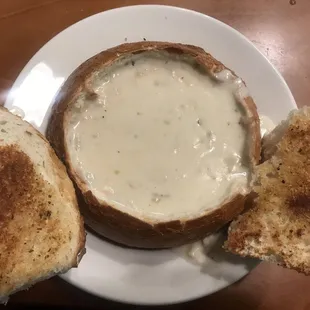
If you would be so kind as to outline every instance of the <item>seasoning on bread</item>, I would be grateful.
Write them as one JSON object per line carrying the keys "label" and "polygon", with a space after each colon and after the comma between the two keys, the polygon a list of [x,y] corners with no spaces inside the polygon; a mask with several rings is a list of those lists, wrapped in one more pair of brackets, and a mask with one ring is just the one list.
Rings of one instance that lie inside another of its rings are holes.
{"label": "seasoning on bread", "polygon": [[278,125],[272,132],[263,139],[263,155],[265,162],[255,168],[254,190],[257,196],[251,209],[233,221],[229,229],[228,239],[225,244],[225,248],[231,252],[243,256],[249,256],[276,263],[281,266],[293,269],[306,274],[310,274],[310,176],[309,172],[310,162],[310,108],[304,108],[299,110],[291,112],[287,120]]}
{"label": "seasoning on bread", "polygon": [[85,236],[83,222],[78,209],[74,188],[64,166],[58,158],[46,139],[31,125],[19,117],[12,114],[4,108],[0,107],[0,302],[5,302],[9,295],[29,287],[37,282],[51,277],[57,274],[65,272],[72,267],[76,267],[84,252]]}

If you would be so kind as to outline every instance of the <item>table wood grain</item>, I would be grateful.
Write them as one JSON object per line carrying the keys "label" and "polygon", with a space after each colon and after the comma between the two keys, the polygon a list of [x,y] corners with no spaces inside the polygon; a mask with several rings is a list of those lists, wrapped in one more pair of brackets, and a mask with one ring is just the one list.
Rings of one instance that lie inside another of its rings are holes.
{"label": "table wood grain", "polygon": [[[123,0],[0,0],[0,103],[4,101],[11,86],[20,71],[35,52],[54,36],[61,31],[72,24],[90,15],[109,9],[126,5],[154,3],[179,6],[199,11],[214,17],[232,26],[250,39],[280,71],[290,87],[299,106],[309,105],[310,89],[309,85],[310,69],[310,0],[304,0],[163,0],[159,1]],[[272,310],[270,309],[293,310],[310,309],[310,278],[299,274],[293,271],[283,269],[274,265],[262,263],[241,281],[213,295],[188,303],[165,307],[169,309],[236,309],[240,310],[249,309]],[[36,285],[28,291],[17,293],[10,301],[7,308],[38,305],[93,308],[94,309],[141,309],[145,308],[119,304],[98,298],[79,290],[57,277]]]}

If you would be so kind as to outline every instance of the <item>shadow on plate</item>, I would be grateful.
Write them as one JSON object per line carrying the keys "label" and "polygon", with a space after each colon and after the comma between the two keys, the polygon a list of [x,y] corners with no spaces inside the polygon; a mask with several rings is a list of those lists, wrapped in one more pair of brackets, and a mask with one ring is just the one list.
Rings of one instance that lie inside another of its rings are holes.
{"label": "shadow on plate", "polygon": [[87,226],[87,248],[104,253],[104,255],[115,261],[115,260],[122,264],[135,264],[140,265],[142,264],[147,266],[154,265],[159,265],[165,263],[165,262],[174,260],[176,258],[174,253],[168,249],[141,249],[129,247],[122,244],[117,243],[98,234]]}
{"label": "shadow on plate", "polygon": [[[88,227],[87,226],[88,236],[89,236],[87,244],[88,248],[102,252],[110,259],[125,265],[136,265],[153,266],[163,264],[179,258],[183,259],[194,266],[193,260],[189,259],[187,253],[181,250],[169,249],[142,249],[132,248],[119,244],[101,236]],[[206,255],[208,258],[206,263],[197,266],[202,272],[207,274],[214,278],[231,282],[238,278],[238,271],[234,268],[228,268],[231,266],[239,265],[247,271],[251,270],[258,264],[258,260],[252,259],[245,259],[229,253],[222,248],[223,244],[227,237],[227,228],[221,230],[216,241],[206,248]],[[226,264],[226,268],[222,267]]]}
{"label": "shadow on plate", "polygon": [[225,272],[223,273],[222,265],[239,265],[244,267],[247,272],[251,271],[259,262],[259,260],[248,258],[243,258],[227,252],[223,249],[223,245],[227,237],[227,230],[222,230],[219,234],[218,240],[213,244],[210,247],[207,251],[206,255],[210,258],[207,263],[201,266],[201,271],[208,274],[213,277],[219,279],[223,279],[229,282],[233,282],[237,276],[234,269],[225,268]]}

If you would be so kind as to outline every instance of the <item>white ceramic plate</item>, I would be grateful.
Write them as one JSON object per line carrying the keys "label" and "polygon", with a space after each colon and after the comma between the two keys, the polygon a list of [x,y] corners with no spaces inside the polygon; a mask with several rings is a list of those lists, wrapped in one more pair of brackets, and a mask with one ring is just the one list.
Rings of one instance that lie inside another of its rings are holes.
{"label": "white ceramic plate", "polygon": [[[97,14],[79,22],[66,29],[51,40],[30,60],[17,79],[8,97],[6,104],[7,108],[18,107],[25,111],[25,118],[44,133],[52,98],[61,84],[77,66],[96,53],[124,42],[139,41],[144,39],[187,43],[201,46],[233,70],[244,79],[261,112],[277,122],[284,118],[295,105],[294,99],[283,78],[262,54],[242,35],[228,26],[212,18],[193,11],[173,7],[155,6],[138,6],[121,8]],[[149,251],[125,249],[102,240],[88,232],[87,241],[87,252],[78,269],[73,270],[64,275],[64,279],[82,289],[102,297],[120,301],[138,304],[166,304],[186,301],[210,294],[236,281],[248,273],[253,266],[253,261],[240,259],[220,253],[213,261],[203,268],[191,264],[174,251],[170,250],[156,251]]]}

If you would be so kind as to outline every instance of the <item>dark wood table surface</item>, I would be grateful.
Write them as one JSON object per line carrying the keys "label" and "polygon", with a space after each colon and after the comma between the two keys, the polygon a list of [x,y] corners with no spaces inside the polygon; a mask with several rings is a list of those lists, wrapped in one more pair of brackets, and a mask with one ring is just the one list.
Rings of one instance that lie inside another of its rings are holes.
{"label": "dark wood table surface", "polygon": [[[109,9],[127,5],[152,3],[174,5],[196,10],[214,17],[234,27],[246,36],[264,53],[283,75],[292,91],[299,106],[308,105],[310,94],[309,80],[310,76],[310,0],[169,0],[153,1],[131,0],[0,0],[0,102],[5,100],[7,93],[18,74],[33,54],[55,35],[70,25],[90,15]],[[165,307],[169,309],[261,309],[270,309],[293,310],[310,309],[310,278],[288,270],[263,262],[241,281],[213,295],[189,303]],[[18,293],[10,299],[8,307],[42,305],[68,306],[107,309],[132,309],[137,307],[124,305],[98,298],[84,292],[70,285],[57,277],[36,285],[28,291]]]}

